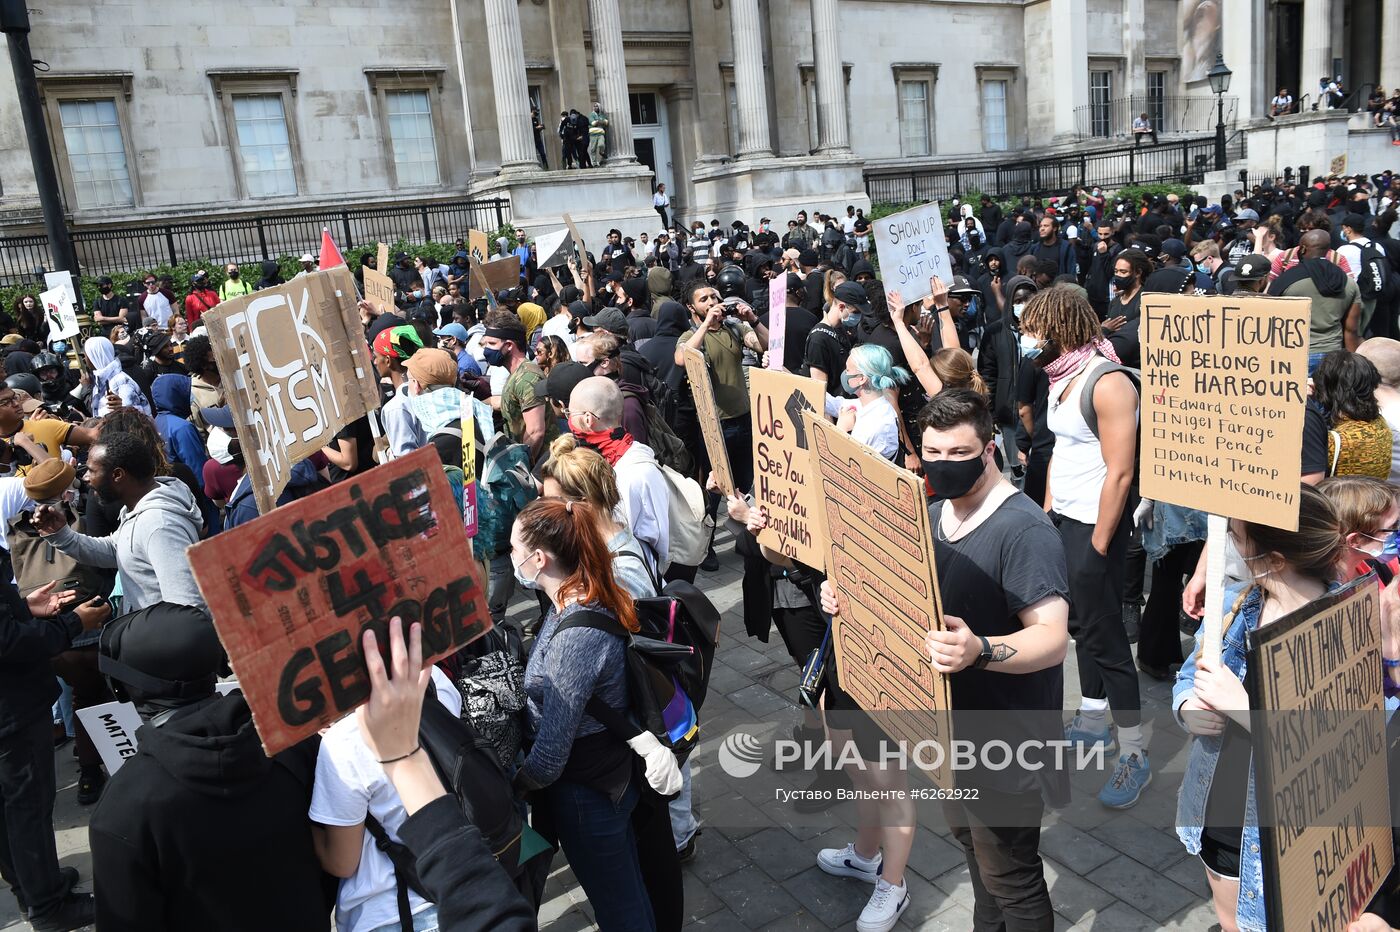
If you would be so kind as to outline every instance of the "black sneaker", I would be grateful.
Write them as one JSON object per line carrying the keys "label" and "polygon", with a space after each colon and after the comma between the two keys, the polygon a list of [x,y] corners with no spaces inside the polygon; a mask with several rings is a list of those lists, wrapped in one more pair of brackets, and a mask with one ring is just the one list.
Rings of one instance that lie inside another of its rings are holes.
{"label": "black sneaker", "polygon": [[1183,611],[1179,611],[1178,626],[1180,632],[1185,635],[1194,637],[1200,627],[1201,621],[1190,616]]}
{"label": "black sneaker", "polygon": [[[61,866],[58,871],[63,882],[63,895],[68,895],[79,882],[80,876],[76,868],[69,866]],[[16,890],[15,895],[21,916],[28,914],[28,906],[22,895]]]}
{"label": "black sneaker", "polygon": [[81,768],[79,777],[77,793],[77,801],[79,805],[91,805],[99,799],[107,778],[100,766],[89,766]]}
{"label": "black sneaker", "polygon": [[702,571],[709,572],[714,572],[718,570],[720,565],[716,554],[712,546],[710,547],[705,557],[702,561],[699,567]]}
{"label": "black sneaker", "polygon": [[794,810],[799,813],[812,814],[826,811],[840,802],[836,797],[836,791],[840,789],[849,789],[852,785],[849,777],[843,770],[829,770],[819,772],[815,780],[808,788],[808,794],[794,800],[792,804]]}
{"label": "black sneaker", "polygon": [[1141,617],[1141,607],[1139,603],[1122,603],[1122,616],[1128,642],[1133,645],[1138,639]]}
{"label": "black sneaker", "polygon": [[1161,667],[1146,663],[1139,658],[1136,663],[1140,671],[1152,679],[1159,681],[1171,681],[1175,679],[1175,674],[1172,667]]}
{"label": "black sneaker", "polygon": [[677,852],[680,863],[685,863],[692,860],[695,856],[697,839],[703,833],[703,828],[697,828],[695,832],[683,847],[679,848]]}
{"label": "black sneaker", "polygon": [[33,916],[28,919],[34,932],[71,932],[95,923],[95,902],[92,894],[82,893],[69,893],[55,908],[40,916]]}

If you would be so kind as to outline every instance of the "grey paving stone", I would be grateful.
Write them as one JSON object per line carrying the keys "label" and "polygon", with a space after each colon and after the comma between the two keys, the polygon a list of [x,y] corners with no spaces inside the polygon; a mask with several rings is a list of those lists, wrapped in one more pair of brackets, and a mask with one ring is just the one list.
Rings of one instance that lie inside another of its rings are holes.
{"label": "grey paving stone", "polygon": [[901,924],[908,928],[918,930],[918,932],[965,932],[972,928],[973,920],[972,912],[964,906],[954,903],[935,915],[922,919],[916,923],[908,920],[915,909],[911,906],[901,918]]}
{"label": "grey paving stone", "polygon": [[752,869],[748,860],[723,833],[717,830],[705,830],[698,839],[695,859],[681,866],[683,873],[693,875],[706,884],[711,884],[730,873],[743,868]]}
{"label": "grey paving stone", "polygon": [[[1139,932],[1160,927],[1153,919],[1122,902],[1115,902],[1112,906],[1083,918],[1080,922],[1071,927],[1072,932]],[[1202,932],[1208,927],[1200,925],[1197,932]]]}
{"label": "grey paving stone", "polygon": [[1078,921],[1091,912],[1108,907],[1115,899],[1113,895],[1089,882],[1065,866],[1049,858],[1042,858],[1053,910],[1071,923]]}
{"label": "grey paving stone", "polygon": [[794,703],[788,699],[757,683],[752,683],[741,689],[727,694],[741,714],[746,713],[757,718],[768,717],[783,709],[793,707]]}
{"label": "grey paving stone", "polygon": [[796,913],[782,918],[764,927],[762,932],[825,932],[831,927],[803,909]]}
{"label": "grey paving stone", "polygon": [[1073,872],[1083,875],[1119,854],[1115,849],[1085,832],[1066,822],[1057,822],[1042,829],[1040,847],[1041,855],[1049,855],[1062,863]]}
{"label": "grey paving stone", "polygon": [[909,860],[909,867],[925,880],[930,881],[959,865],[965,865],[965,856],[961,847],[927,830],[921,829],[916,833]]}
{"label": "grey paving stone", "polygon": [[783,887],[809,912],[834,929],[853,923],[868,901],[873,889],[872,885],[853,878],[844,878],[827,875],[815,866],[784,882]]}
{"label": "grey paving stone", "polygon": [[971,910],[975,904],[975,898],[967,866],[965,861],[957,866],[933,879],[934,885],[945,892],[951,900]]}
{"label": "grey paving stone", "polygon": [[[698,920],[687,922],[683,928],[687,930],[715,930],[715,932],[730,932],[734,930],[746,928],[744,924],[733,912],[726,908],[722,908]],[[554,932],[553,928],[545,931],[542,926],[542,932]]]}
{"label": "grey paving stone", "polygon": [[684,903],[687,922],[698,920],[722,908],[724,904],[705,881],[693,871],[683,871]]}
{"label": "grey paving stone", "polygon": [[955,904],[946,893],[911,870],[906,870],[904,880],[910,895],[910,905],[900,919],[902,925],[917,928]]}
{"label": "grey paving stone", "polygon": [[1164,870],[1163,875],[1194,893],[1203,900],[1210,898],[1209,884],[1206,879],[1204,866],[1198,857],[1190,855],[1184,855],[1181,859]]}
{"label": "grey paving stone", "polygon": [[722,882],[713,885],[712,890],[747,928],[758,929],[783,917],[794,914],[798,909],[798,902],[781,887],[775,885],[763,872],[750,868],[729,874]]}
{"label": "grey paving stone", "polygon": [[1208,897],[1203,897],[1201,901],[1176,914],[1162,925],[1163,930],[1180,930],[1180,932],[1198,932],[1218,925],[1219,923],[1213,904]]}
{"label": "grey paving stone", "polygon": [[[714,664],[711,671],[708,689],[710,694],[726,696],[730,693],[740,690],[751,684],[751,678],[720,660]],[[709,718],[708,699],[706,705],[702,710]]]}
{"label": "grey paving stone", "polygon": [[1180,859],[1186,850],[1175,836],[1150,826],[1129,815],[1115,814],[1101,825],[1090,830],[1089,834],[1139,862],[1155,869],[1160,869]]}
{"label": "grey paving stone", "polygon": [[710,800],[695,809],[697,816],[703,824],[722,833],[731,840],[741,839],[771,825],[771,820],[749,801],[732,792]]}
{"label": "grey paving stone", "polygon": [[813,855],[806,845],[782,828],[775,827],[763,829],[735,843],[737,848],[755,864],[776,881],[781,882],[813,866]]}
{"label": "grey paving stone", "polygon": [[775,665],[774,659],[763,653],[750,647],[740,644],[732,647],[722,655],[723,662],[737,671],[752,674]]}
{"label": "grey paving stone", "polygon": [[1196,895],[1162,876],[1157,872],[1128,857],[1117,857],[1089,873],[1086,879],[1160,922],[1197,900]]}

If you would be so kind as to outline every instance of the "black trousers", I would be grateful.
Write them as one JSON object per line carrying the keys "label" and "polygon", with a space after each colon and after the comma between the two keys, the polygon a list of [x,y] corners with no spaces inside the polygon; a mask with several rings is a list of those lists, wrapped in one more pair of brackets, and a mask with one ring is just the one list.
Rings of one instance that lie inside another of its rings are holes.
{"label": "black trousers", "polygon": [[1148,665],[1165,668],[1183,662],[1178,621],[1185,580],[1193,574],[1204,542],[1195,541],[1179,544],[1170,548],[1162,558],[1153,564],[1153,585],[1142,615],[1137,648],[1139,660]]}
{"label": "black trousers", "polygon": [[52,723],[47,715],[43,715],[0,740],[0,874],[13,892],[27,904],[33,917],[57,907],[65,892],[58,861],[52,817],[56,790]]}
{"label": "black trousers", "polygon": [[[98,670],[98,645],[94,643],[88,646],[71,649],[54,656],[50,662],[54,673],[64,679],[72,689],[73,708],[78,710],[112,701],[113,697],[106,680]],[[74,716],[75,743],[79,765],[84,768],[101,766],[101,758],[81,720]]]}
{"label": "black trousers", "polygon": [[954,837],[963,848],[974,892],[973,932],[1051,932],[1054,927],[1054,915],[1038,849],[1044,805],[1039,792],[1012,794],[983,791],[977,800],[951,800],[943,802],[943,811]]}
{"label": "black trousers", "polygon": [[[1142,604],[1145,585],[1145,576],[1147,560],[1140,533],[1138,529],[1129,525],[1129,538],[1125,562],[1125,577],[1123,599],[1124,604]],[[1135,495],[1130,495],[1130,508],[1135,508],[1138,500]]]}
{"label": "black trousers", "polygon": [[1094,527],[1057,514],[1056,519],[1064,546],[1072,608],[1070,632],[1075,641],[1082,695],[1087,698],[1108,699],[1117,725],[1132,727],[1140,724],[1140,699],[1137,674],[1122,617],[1122,609],[1130,519],[1121,518],[1105,557],[1094,550],[1091,541]]}
{"label": "black trousers", "polygon": [[667,208],[663,206],[656,206],[655,209],[661,219],[662,229],[669,228],[670,225],[667,212]]}

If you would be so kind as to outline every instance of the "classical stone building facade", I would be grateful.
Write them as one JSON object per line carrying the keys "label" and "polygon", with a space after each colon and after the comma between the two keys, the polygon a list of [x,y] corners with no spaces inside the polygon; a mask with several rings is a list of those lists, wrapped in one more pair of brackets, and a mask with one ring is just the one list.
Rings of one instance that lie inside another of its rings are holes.
{"label": "classical stone building facade", "polygon": [[[197,0],[107,0],[99,4],[52,0],[33,12],[31,40],[62,190],[74,225],[217,216],[250,211],[492,194],[509,195],[518,219],[552,223],[567,210],[586,228],[619,217],[650,221],[653,183],[665,181],[681,218],[744,215],[862,203],[862,167],[984,161],[1125,133],[1135,112],[1149,110],[1165,132],[1196,130],[1211,102],[1202,77],[1219,48],[1234,73],[1235,119],[1261,116],[1279,81],[1315,91],[1317,77],[1340,66],[1350,85],[1400,83],[1400,0],[1074,0],[291,0],[229,4]],[[34,224],[36,192],[9,68],[0,66],[0,221],[11,230]],[[611,120],[606,168],[560,172],[559,113],[572,107],[587,113],[600,99]],[[539,169],[530,107],[542,114],[548,173]]]}

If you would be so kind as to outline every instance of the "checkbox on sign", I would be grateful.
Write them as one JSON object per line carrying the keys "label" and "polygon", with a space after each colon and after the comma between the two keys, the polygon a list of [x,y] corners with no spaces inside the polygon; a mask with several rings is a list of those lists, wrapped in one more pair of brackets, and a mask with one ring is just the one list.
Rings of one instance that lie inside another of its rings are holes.
{"label": "checkbox on sign", "polygon": [[1153,399],[1156,404],[1165,404],[1165,394],[1158,394],[1153,396]]}

